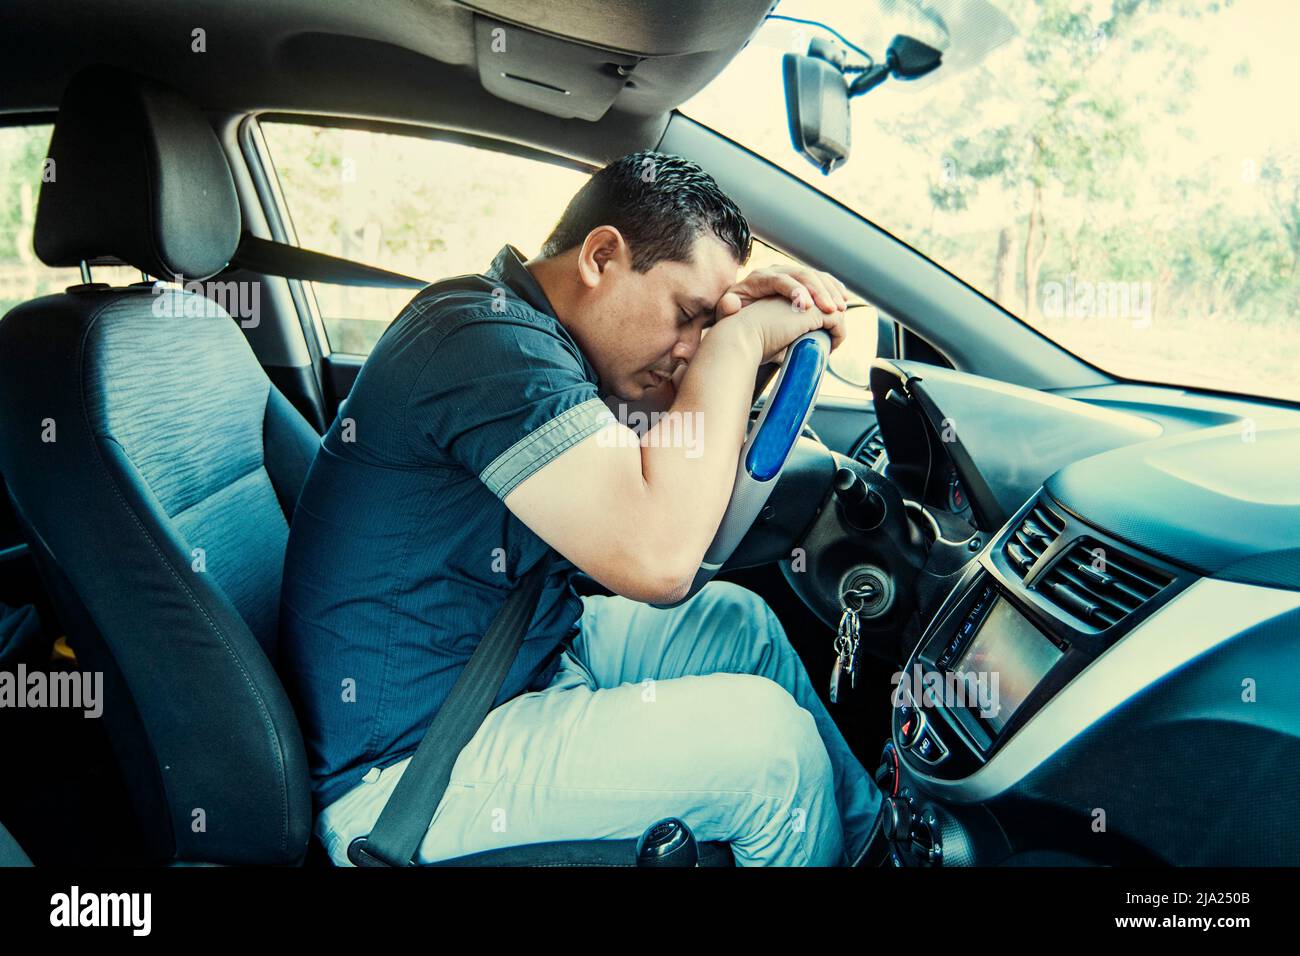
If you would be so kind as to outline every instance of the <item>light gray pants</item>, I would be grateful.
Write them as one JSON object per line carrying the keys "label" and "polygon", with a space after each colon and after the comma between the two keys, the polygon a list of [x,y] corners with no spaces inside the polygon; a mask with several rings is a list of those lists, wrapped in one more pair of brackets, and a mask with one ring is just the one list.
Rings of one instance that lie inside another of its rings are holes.
{"label": "light gray pants", "polygon": [[[864,853],[882,800],[879,790],[852,753],[811,686],[805,670],[774,613],[757,595],[735,584],[714,581],[676,609],[657,609],[620,597],[586,596],[578,634],[548,688],[519,696],[493,710],[455,762],[450,783],[417,854],[425,863],[499,847],[562,840],[636,838],[652,823],[671,815],[685,820],[700,841],[729,841],[738,865],[838,865],[857,862]],[[410,759],[377,772],[322,811],[315,827],[335,864],[346,865],[348,843],[370,830]]]}

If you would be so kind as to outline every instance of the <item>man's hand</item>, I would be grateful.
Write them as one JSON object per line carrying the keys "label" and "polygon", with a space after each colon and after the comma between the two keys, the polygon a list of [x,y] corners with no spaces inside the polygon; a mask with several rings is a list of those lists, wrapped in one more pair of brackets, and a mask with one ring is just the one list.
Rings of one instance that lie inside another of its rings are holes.
{"label": "man's hand", "polygon": [[[824,327],[831,336],[833,349],[843,342],[846,336],[845,310],[848,293],[844,285],[831,275],[801,266],[775,266],[754,271],[728,289],[715,305],[715,321],[719,321],[764,298],[779,297],[788,303],[787,307],[797,314],[815,305],[826,317],[822,323],[812,322],[808,330]],[[641,400],[629,405],[630,409],[646,411],[665,411],[672,407],[688,364],[682,363],[676,370],[671,380],[647,391]],[[780,362],[785,354],[783,348],[773,353],[765,353],[764,361]],[[809,321],[818,316],[804,316]]]}
{"label": "man's hand", "polygon": [[805,333],[822,328],[830,334],[833,342],[844,340],[844,312],[825,313],[815,308],[796,309],[790,302],[774,297],[768,297],[751,304],[719,323],[716,328],[734,325],[750,336],[761,356],[761,363],[782,361],[788,346]]}
{"label": "man's hand", "polygon": [[813,327],[825,327],[832,337],[832,350],[843,342],[846,333],[843,319],[849,294],[843,284],[829,274],[801,266],[774,266],[756,270],[732,286],[719,300],[715,308],[716,319],[720,321],[756,301],[768,297],[779,297],[787,301],[795,311],[803,311],[814,305],[829,317],[834,316],[834,321],[826,321]]}

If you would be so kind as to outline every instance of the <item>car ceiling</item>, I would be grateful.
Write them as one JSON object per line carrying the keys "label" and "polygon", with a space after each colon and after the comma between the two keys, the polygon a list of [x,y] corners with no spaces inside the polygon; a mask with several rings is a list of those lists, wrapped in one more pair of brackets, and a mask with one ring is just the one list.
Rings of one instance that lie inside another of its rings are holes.
{"label": "car ceiling", "polygon": [[[6,0],[0,12],[0,113],[55,110],[68,77],[84,66],[102,61],[150,75],[180,89],[204,109],[225,113],[259,110],[330,114],[433,125],[493,135],[591,160],[601,160],[656,143],[671,111],[715,77],[760,26],[773,0],[387,0],[370,4],[347,0],[264,0],[218,3],[207,0]],[[195,29],[203,29],[204,53],[192,50]],[[499,96],[484,90],[495,81]]]}

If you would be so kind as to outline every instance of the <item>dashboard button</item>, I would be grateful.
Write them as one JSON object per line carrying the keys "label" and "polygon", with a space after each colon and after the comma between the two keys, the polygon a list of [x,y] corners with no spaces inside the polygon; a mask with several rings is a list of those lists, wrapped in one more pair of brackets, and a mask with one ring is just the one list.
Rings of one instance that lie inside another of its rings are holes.
{"label": "dashboard button", "polygon": [[920,739],[914,748],[915,753],[922,759],[928,761],[932,760],[937,751],[932,737],[927,734]]}
{"label": "dashboard button", "polygon": [[926,731],[927,721],[924,713],[918,711],[900,726],[900,743],[905,748],[910,749],[922,735]]}
{"label": "dashboard button", "polygon": [[921,760],[932,765],[937,765],[948,757],[948,751],[931,727],[927,724],[922,730],[921,735],[909,751]]}

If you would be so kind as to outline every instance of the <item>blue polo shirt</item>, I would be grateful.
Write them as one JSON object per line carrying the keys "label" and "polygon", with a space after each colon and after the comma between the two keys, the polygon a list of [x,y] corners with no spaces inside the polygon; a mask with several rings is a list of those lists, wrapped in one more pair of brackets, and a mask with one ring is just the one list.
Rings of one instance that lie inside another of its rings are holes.
{"label": "blue polo shirt", "polygon": [[[504,247],[485,274],[440,282],[420,292],[389,327],[371,353],[311,467],[295,511],[287,545],[281,604],[281,669],[303,726],[318,811],[348,791],[373,767],[385,767],[412,754],[490,622],[517,581],[544,556],[549,547],[506,508],[501,499],[542,466],[615,419],[597,392],[598,377],[512,246]],[[562,645],[576,634],[582,603],[568,584],[575,566],[556,555],[525,641],[493,706],[547,684],[557,669]]]}

